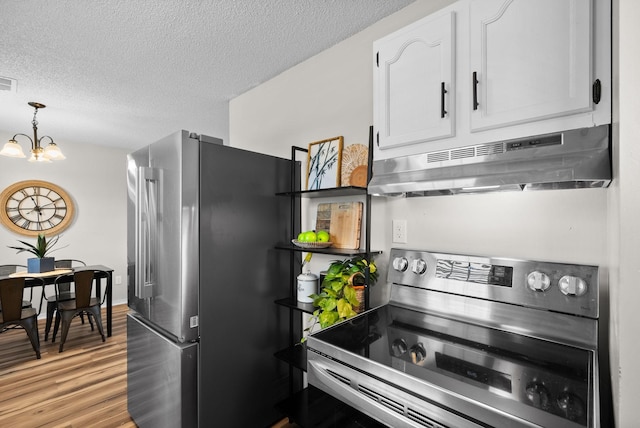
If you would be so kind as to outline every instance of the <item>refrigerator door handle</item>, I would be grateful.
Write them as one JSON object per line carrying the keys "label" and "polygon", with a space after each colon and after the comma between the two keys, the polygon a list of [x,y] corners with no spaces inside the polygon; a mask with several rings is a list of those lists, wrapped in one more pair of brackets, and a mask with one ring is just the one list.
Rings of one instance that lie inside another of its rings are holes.
{"label": "refrigerator door handle", "polygon": [[160,199],[161,191],[161,170],[147,167],[139,167],[137,184],[136,223],[136,260],[135,273],[136,277],[135,296],[142,299],[153,297],[156,279],[157,243],[158,231],[161,215],[161,203]]}

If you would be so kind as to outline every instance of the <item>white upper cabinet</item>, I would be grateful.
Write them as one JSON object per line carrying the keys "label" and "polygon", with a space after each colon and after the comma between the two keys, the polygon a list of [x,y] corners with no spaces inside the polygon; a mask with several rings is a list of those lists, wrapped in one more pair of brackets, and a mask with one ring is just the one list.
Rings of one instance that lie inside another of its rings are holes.
{"label": "white upper cabinet", "polygon": [[373,157],[378,160],[505,140],[559,132],[611,123],[611,0],[460,0],[375,42],[373,54],[373,88],[375,144]]}
{"label": "white upper cabinet", "polygon": [[374,44],[375,66],[376,70],[374,88],[374,115],[376,119],[379,147],[390,147],[427,141],[454,135],[454,97],[450,95],[454,93],[453,51],[454,33],[454,13],[447,13],[442,16],[424,19]]}
{"label": "white upper cabinet", "polygon": [[472,131],[592,110],[592,27],[591,4],[590,0],[473,0],[470,5],[470,54],[472,97],[471,127]]}

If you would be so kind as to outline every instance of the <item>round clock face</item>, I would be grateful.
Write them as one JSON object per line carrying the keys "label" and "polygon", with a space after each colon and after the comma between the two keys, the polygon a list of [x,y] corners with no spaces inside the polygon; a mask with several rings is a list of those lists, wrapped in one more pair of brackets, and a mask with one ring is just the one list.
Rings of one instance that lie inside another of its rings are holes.
{"label": "round clock face", "polygon": [[0,221],[10,229],[17,233],[29,236],[36,236],[41,233],[49,236],[56,235],[69,226],[74,212],[72,199],[63,189],[56,185],[48,182],[36,180],[29,180],[16,183],[6,188],[0,196]]}

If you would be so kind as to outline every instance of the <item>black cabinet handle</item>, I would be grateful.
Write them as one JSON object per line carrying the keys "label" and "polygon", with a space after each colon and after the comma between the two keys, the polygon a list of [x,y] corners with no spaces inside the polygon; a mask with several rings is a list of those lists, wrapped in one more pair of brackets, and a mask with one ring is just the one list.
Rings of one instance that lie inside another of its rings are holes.
{"label": "black cabinet handle", "polygon": [[477,72],[473,72],[472,78],[473,96],[473,110],[477,110],[477,109],[479,105],[477,97],[477,87],[478,83],[477,76]]}
{"label": "black cabinet handle", "polygon": [[445,109],[445,95],[447,92],[445,88],[445,82],[441,82],[441,118],[444,118],[447,113],[447,112]]}
{"label": "black cabinet handle", "polygon": [[600,102],[601,98],[601,81],[598,79],[596,79],[593,84],[592,87],[592,98],[594,103],[597,104]]}

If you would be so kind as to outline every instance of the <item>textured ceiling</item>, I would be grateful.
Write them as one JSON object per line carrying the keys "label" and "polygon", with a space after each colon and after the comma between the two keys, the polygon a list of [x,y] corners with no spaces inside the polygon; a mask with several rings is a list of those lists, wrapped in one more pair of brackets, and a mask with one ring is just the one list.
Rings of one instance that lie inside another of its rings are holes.
{"label": "textured ceiling", "polygon": [[31,134],[32,109],[26,102],[35,100],[48,106],[38,112],[39,133],[50,135],[62,146],[64,141],[132,148],[140,147],[180,129],[226,138],[228,134],[228,101],[238,95],[352,35],[415,0],[74,0],[2,0],[2,13],[6,23],[0,27],[0,76],[17,80],[17,92],[0,91],[0,131]]}

